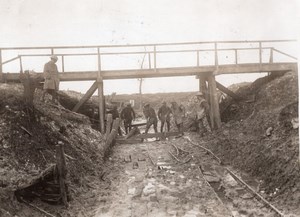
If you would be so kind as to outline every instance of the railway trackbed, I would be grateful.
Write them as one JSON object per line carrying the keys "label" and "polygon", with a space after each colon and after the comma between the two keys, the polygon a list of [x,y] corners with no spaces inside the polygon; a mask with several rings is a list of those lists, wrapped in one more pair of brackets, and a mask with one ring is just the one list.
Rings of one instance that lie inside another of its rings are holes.
{"label": "railway trackbed", "polygon": [[252,179],[248,177],[253,186],[251,186],[244,181],[243,178],[236,174],[233,170],[226,166],[222,165],[222,161],[210,150],[192,141],[189,137],[185,137],[186,140],[193,145],[198,147],[204,150],[206,154],[209,154],[214,160],[204,166],[198,161],[198,165],[199,172],[206,181],[207,185],[210,186],[226,208],[232,213],[232,216],[285,216],[282,212],[269,202],[261,195],[254,189],[258,183]]}
{"label": "railway trackbed", "polygon": [[102,190],[101,202],[97,211],[96,217],[105,216],[129,216],[133,217],[148,216],[167,216],[202,217],[217,216],[224,217],[228,216],[241,217],[248,216],[259,217],[284,216],[280,211],[261,197],[250,190],[256,187],[257,183],[253,180],[243,176],[243,180],[230,168],[225,167],[217,156],[208,150],[201,148],[191,140],[182,137],[175,139],[171,139],[167,141],[146,142],[138,144],[122,144],[115,146],[111,157],[107,167],[109,172],[104,179],[109,181],[110,187]]}

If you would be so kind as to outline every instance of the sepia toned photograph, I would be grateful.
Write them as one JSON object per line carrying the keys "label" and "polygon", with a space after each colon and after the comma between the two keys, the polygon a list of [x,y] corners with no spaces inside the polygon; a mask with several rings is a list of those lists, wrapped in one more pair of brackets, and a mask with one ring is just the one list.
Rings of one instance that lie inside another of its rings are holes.
{"label": "sepia toned photograph", "polygon": [[300,217],[300,173],[298,57],[300,53],[300,1],[257,0],[66,0],[0,0],[0,217]]}

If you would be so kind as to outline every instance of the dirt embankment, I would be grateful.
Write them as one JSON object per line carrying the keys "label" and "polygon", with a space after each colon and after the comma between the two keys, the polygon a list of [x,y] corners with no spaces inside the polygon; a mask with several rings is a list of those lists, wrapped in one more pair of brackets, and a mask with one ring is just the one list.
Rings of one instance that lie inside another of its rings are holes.
{"label": "dirt embankment", "polygon": [[63,216],[80,216],[80,212],[92,209],[96,200],[95,185],[99,185],[103,171],[102,167],[104,154],[102,139],[102,135],[97,131],[92,128],[89,119],[85,116],[71,112],[63,107],[41,102],[41,91],[37,92],[34,103],[34,108],[27,107],[23,102],[23,89],[22,85],[16,84],[0,84],[0,180],[0,216],[20,216],[24,217],[29,216],[41,216],[41,213],[28,208],[23,204],[17,202],[14,193],[17,190],[27,186],[34,179],[44,170],[52,164],[56,163],[55,152],[58,141],[63,141],[65,150],[68,172],[68,185],[71,198],[69,209],[63,209],[59,206],[50,206],[36,198],[30,202],[56,215],[60,214]]}
{"label": "dirt embankment", "polygon": [[223,113],[223,118],[226,122],[218,132],[203,139],[210,148],[227,163],[232,165],[249,173],[260,180],[261,184],[259,190],[266,198],[287,208],[293,210],[300,215],[300,168],[298,160],[299,148],[299,134],[298,129],[292,124],[298,122],[298,78],[296,73],[289,72],[282,76],[268,82],[255,82],[251,85],[239,90],[245,99],[239,102],[232,102]]}

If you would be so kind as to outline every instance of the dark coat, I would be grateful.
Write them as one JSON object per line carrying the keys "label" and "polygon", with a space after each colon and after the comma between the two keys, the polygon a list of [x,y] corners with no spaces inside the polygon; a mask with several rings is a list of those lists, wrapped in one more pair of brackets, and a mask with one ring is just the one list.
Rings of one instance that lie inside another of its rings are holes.
{"label": "dark coat", "polygon": [[131,120],[135,119],[135,113],[132,107],[126,106],[121,112],[121,118],[125,120]]}
{"label": "dark coat", "polygon": [[160,107],[158,111],[158,118],[162,121],[169,121],[170,119],[170,115],[172,112],[170,108],[170,107],[164,105]]}

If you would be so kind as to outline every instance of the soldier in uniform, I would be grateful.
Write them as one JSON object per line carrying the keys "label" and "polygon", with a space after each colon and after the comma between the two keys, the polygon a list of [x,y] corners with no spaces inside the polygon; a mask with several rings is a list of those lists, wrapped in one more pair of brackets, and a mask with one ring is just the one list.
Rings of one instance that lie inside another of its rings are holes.
{"label": "soldier in uniform", "polygon": [[170,129],[170,115],[172,112],[170,108],[171,107],[168,107],[165,101],[164,101],[158,111],[158,117],[161,122],[161,132],[163,132],[163,129],[166,122],[167,126],[167,130],[169,133]]}
{"label": "soldier in uniform", "polygon": [[209,123],[207,119],[207,117],[209,113],[209,106],[207,102],[204,97],[203,93],[202,92],[198,92],[196,95],[197,99],[195,102],[194,113],[197,125],[197,129],[201,137],[205,132],[209,132],[211,131],[210,128]]}
{"label": "soldier in uniform", "polygon": [[144,107],[143,112],[145,117],[147,121],[146,130],[145,129],[145,134],[147,134],[150,127],[153,125],[153,127],[156,134],[157,132],[157,117],[155,111],[150,105],[148,102]]}
{"label": "soldier in uniform", "polygon": [[124,125],[126,134],[128,134],[131,130],[132,126],[132,122],[135,118],[135,113],[129,102],[126,107],[122,109],[121,114],[121,119],[124,120]]}
{"label": "soldier in uniform", "polygon": [[52,102],[55,103],[55,99],[56,100],[58,104],[58,96],[57,92],[59,89],[59,81],[60,83],[58,71],[56,63],[58,59],[59,58],[55,55],[53,55],[49,58],[52,59],[44,65],[44,72],[43,70],[45,80],[43,90],[44,88],[43,101],[46,93],[47,93],[51,95],[52,97]]}

